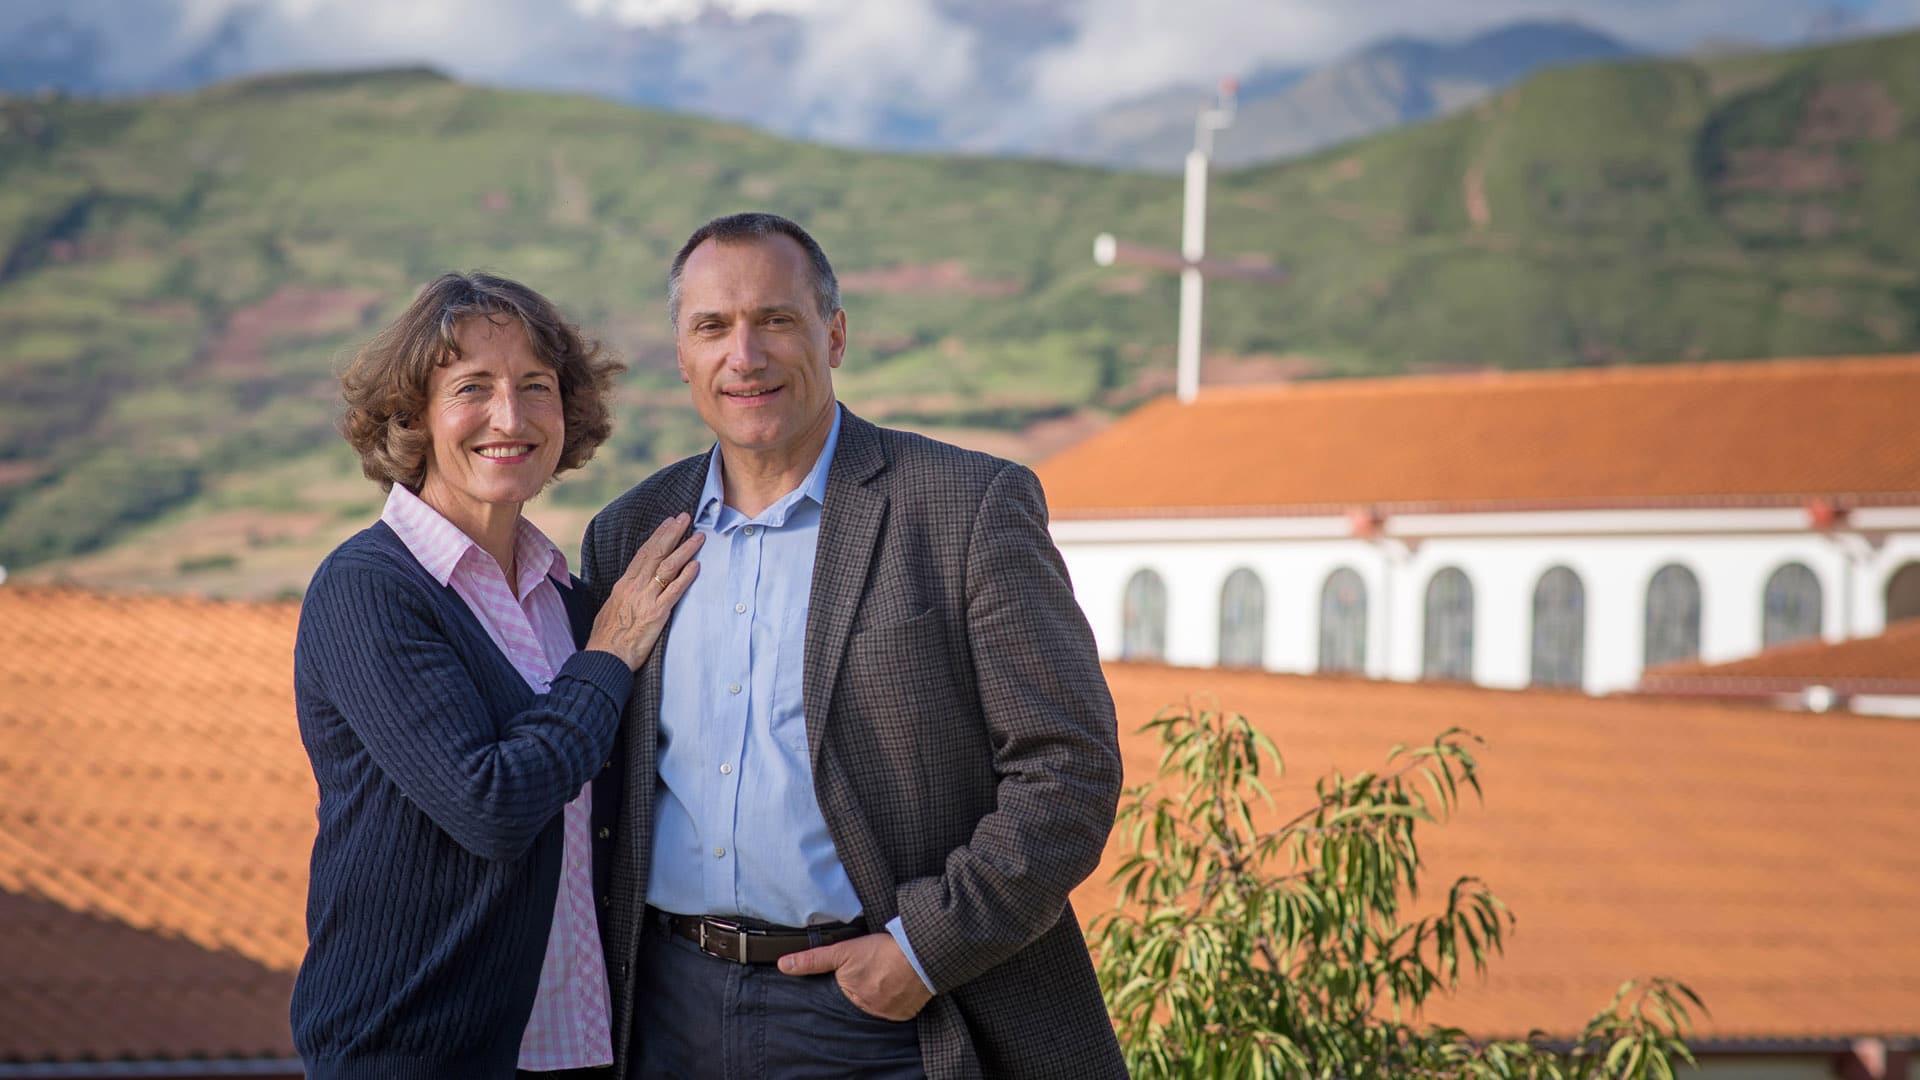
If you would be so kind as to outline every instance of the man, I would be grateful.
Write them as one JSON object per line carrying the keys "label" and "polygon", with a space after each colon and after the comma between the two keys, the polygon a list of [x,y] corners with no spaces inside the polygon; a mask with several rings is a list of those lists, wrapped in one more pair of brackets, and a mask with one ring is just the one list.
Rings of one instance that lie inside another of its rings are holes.
{"label": "man", "polygon": [[1025,467],[864,422],[837,405],[830,375],[843,359],[848,331],[831,265],[803,228],[770,214],[719,217],[694,233],[675,258],[668,283],[680,373],[717,441],[713,451],[668,467],[619,498],[589,526],[582,556],[588,582],[609,581],[661,519],[686,511],[706,538],[698,574],[654,657],[637,677],[611,779],[624,782],[602,909],[618,1066],[624,1076],[1120,1077],[1125,1070],[1067,894],[1095,868],[1112,823],[1121,780],[1114,712],[1090,634],[1048,533],[1040,484]]}

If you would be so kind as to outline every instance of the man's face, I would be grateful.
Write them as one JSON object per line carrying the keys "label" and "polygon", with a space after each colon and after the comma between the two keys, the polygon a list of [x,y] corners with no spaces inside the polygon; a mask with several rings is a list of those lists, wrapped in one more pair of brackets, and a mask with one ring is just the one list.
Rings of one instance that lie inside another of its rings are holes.
{"label": "man's face", "polygon": [[680,373],[692,389],[695,407],[726,449],[772,455],[797,454],[822,441],[831,426],[835,404],[830,370],[841,365],[846,341],[844,312],[823,319],[816,306],[807,257],[799,244],[787,236],[723,244],[709,239],[689,255],[682,272],[676,343]]}

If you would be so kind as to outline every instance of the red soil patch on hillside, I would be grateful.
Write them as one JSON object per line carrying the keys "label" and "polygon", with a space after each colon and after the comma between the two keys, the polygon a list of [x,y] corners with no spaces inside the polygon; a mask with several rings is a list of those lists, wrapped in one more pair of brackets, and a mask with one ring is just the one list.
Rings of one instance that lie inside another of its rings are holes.
{"label": "red soil patch on hillside", "polygon": [[839,275],[842,291],[853,293],[905,294],[942,293],[990,297],[1018,295],[1022,287],[1020,281],[1004,278],[975,278],[958,259],[922,264],[904,264],[891,267],[855,271]]}
{"label": "red soil patch on hillside", "polygon": [[377,291],[358,288],[319,288],[287,284],[262,301],[236,310],[229,318],[224,332],[214,343],[209,354],[209,367],[217,373],[240,375],[265,374],[265,346],[274,339],[318,336],[353,329],[381,296]]}
{"label": "red soil patch on hillside", "polygon": [[1902,119],[1901,110],[1884,85],[1877,82],[1859,82],[1822,86],[1812,93],[1807,100],[1796,141],[1806,144],[1820,144],[1866,138],[1877,142],[1889,142],[1898,135]]}
{"label": "red soil patch on hillside", "polygon": [[[1843,190],[1861,182],[1860,170],[1847,165],[1835,148],[1861,139],[1885,144],[1898,136],[1903,118],[1901,110],[1884,85],[1876,81],[1822,85],[1808,95],[1798,125],[1788,146],[1738,148],[1729,155],[1728,169],[1718,185],[1725,191],[1804,195]],[[1809,234],[1823,235],[1820,221],[1809,223]]]}
{"label": "red soil patch on hillside", "polygon": [[1859,182],[1859,171],[1845,165],[1835,152],[1799,147],[1780,148],[1746,148],[1733,151],[1729,160],[1729,168],[1719,185],[1724,190],[1738,192],[1761,192],[1789,195],[1814,194],[1842,190]]}
{"label": "red soil patch on hillside", "polygon": [[1326,363],[1312,357],[1298,355],[1213,353],[1204,356],[1202,362],[1202,385],[1238,385],[1283,382],[1320,376],[1327,373]]}
{"label": "red soil patch on hillside", "polygon": [[34,461],[16,461],[12,462],[0,462],[0,489],[31,480],[45,471],[47,467],[46,463]]}

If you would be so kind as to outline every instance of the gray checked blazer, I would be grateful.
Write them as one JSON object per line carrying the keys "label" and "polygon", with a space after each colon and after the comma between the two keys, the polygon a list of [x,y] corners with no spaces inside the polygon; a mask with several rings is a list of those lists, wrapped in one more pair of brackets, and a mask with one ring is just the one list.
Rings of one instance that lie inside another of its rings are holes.
{"label": "gray checked blazer", "polygon": [[[929,1077],[1125,1077],[1122,1059],[1068,894],[1095,869],[1113,822],[1122,777],[1113,706],[1090,633],[1050,536],[1040,482],[1023,466],[862,421],[846,411],[823,506],[805,642],[803,698],[815,790],[835,845],[872,927],[898,915],[937,993],[917,1021]],[[662,647],[639,673],[623,726],[617,760],[596,783],[595,802],[620,808],[598,866],[617,1064],[627,1069],[637,956],[652,842]],[[583,546],[583,576],[600,597],[654,527],[671,514],[694,511],[708,465],[704,454],[671,465],[624,494],[592,521]]]}

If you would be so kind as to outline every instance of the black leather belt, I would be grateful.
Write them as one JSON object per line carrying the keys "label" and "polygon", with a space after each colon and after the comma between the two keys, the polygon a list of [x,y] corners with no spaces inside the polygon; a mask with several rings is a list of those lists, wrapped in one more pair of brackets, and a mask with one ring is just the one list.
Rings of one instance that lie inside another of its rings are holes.
{"label": "black leather belt", "polygon": [[770,964],[789,954],[850,939],[867,933],[863,920],[801,928],[774,926],[732,917],[679,915],[649,909],[649,915],[669,932],[693,942],[708,955],[742,964]]}

